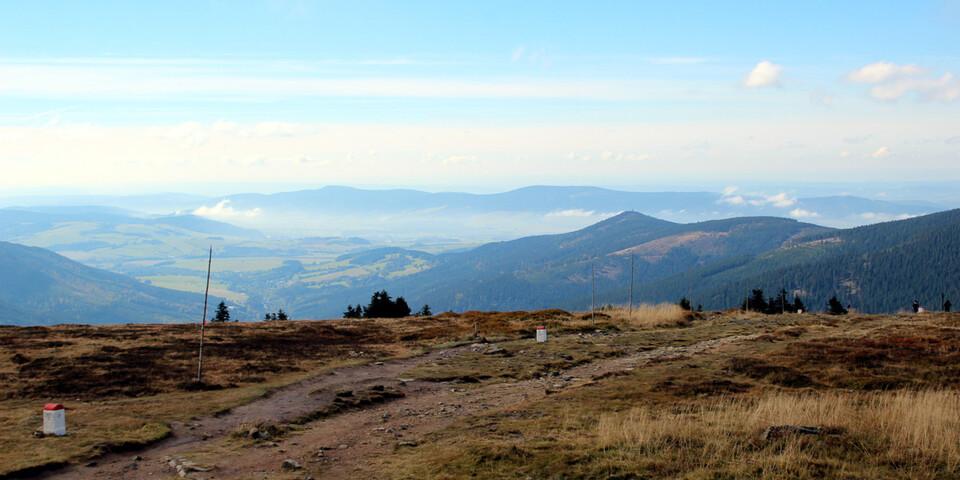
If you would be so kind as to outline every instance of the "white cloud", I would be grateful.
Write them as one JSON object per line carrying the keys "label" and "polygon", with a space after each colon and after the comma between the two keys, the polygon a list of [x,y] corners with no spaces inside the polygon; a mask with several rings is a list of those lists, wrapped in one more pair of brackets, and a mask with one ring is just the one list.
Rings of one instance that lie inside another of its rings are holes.
{"label": "white cloud", "polygon": [[745,204],[746,200],[743,196],[734,194],[739,190],[739,187],[733,185],[725,187],[722,191],[722,196],[718,202],[736,206]]}
{"label": "white cloud", "polygon": [[789,212],[789,215],[794,218],[810,218],[819,217],[819,214],[816,212],[798,208]]}
{"label": "white cloud", "polygon": [[[145,63],[125,62],[111,63],[87,62],[17,62],[0,59],[0,97],[24,98],[150,100],[170,98],[214,100],[249,100],[308,97],[356,98],[502,98],[622,100],[662,99],[666,97],[688,98],[707,95],[707,93],[691,93],[691,89],[672,80],[535,78],[518,76],[489,76],[466,78],[385,75],[377,72],[349,72],[342,75],[331,75],[309,69],[302,71],[270,64],[260,65],[254,63],[218,68],[200,63]],[[513,52],[517,60],[545,67],[551,64],[551,58],[543,51],[523,48]]]}
{"label": "white cloud", "polygon": [[[673,182],[679,177],[721,183],[717,190],[742,180],[743,172],[750,172],[751,179],[781,179],[784,171],[793,171],[799,180],[820,181],[817,172],[828,170],[844,176],[866,176],[869,180],[920,179],[955,173],[956,145],[940,142],[918,142],[928,138],[946,139],[958,135],[956,127],[939,116],[928,118],[920,116],[905,124],[901,118],[872,118],[850,121],[798,119],[787,125],[766,121],[700,121],[689,123],[629,123],[613,126],[594,122],[490,125],[470,122],[426,123],[296,123],[283,128],[225,119],[217,122],[187,122],[183,124],[126,125],[62,122],[58,125],[0,126],[0,190],[77,185],[99,188],[108,185],[133,193],[145,189],[172,188],[202,178],[220,182],[293,182],[299,184],[423,185],[426,180],[439,187],[494,185],[611,183],[633,169],[635,164],[600,160],[601,152],[643,152],[650,157],[637,168],[649,182]],[[764,195],[746,193],[742,190],[727,190],[729,199],[716,205],[719,211]],[[865,144],[850,148],[841,139],[867,132],[874,136]],[[472,156],[477,160],[444,169],[440,162],[454,156]],[[895,146],[910,144],[911,163],[895,162],[899,152]],[[891,155],[873,161],[869,153],[883,145],[890,145]],[[686,147],[693,138],[710,143],[709,153]],[[789,151],[777,150],[786,140],[814,146]],[[862,162],[853,161],[857,155],[872,160],[872,168],[864,172]],[[852,155],[843,162],[835,153],[848,148]],[[744,148],[745,131],[759,139]],[[425,162],[424,151],[434,155]]]}
{"label": "white cloud", "polygon": [[746,203],[746,199],[742,196],[738,195],[734,195],[732,196],[726,196],[720,199],[720,203],[725,203],[731,205],[742,205]]}
{"label": "white cloud", "polygon": [[863,67],[848,74],[848,80],[852,82],[872,85],[869,92],[874,99],[885,101],[894,101],[913,93],[921,100],[928,101],[950,102],[960,99],[960,79],[948,71],[938,77],[928,76],[926,69],[913,65],[901,65],[885,62],[877,62]]}
{"label": "white cloud", "polygon": [[871,95],[876,99],[889,101],[896,100],[910,93],[914,93],[922,100],[929,101],[950,102],[960,99],[960,81],[951,73],[946,73],[938,78],[906,78],[874,86],[870,91]]}
{"label": "white cloud", "polygon": [[898,220],[903,220],[915,217],[917,215],[913,215],[904,213],[900,214],[892,213],[870,212],[860,213],[860,218],[870,222],[882,222]]}
{"label": "white cloud", "polygon": [[750,72],[744,80],[744,85],[749,88],[755,88],[775,86],[779,86],[782,73],[782,66],[765,60],[758,63]]}
{"label": "white cloud", "polygon": [[923,69],[914,65],[899,65],[887,62],[878,62],[866,65],[848,74],[848,80],[852,82],[874,84],[884,82],[891,79],[907,76],[917,75],[923,73]]}
{"label": "white cloud", "polygon": [[881,146],[871,154],[871,157],[879,159],[887,156],[890,154],[890,150],[885,146]]}
{"label": "white cloud", "polygon": [[785,193],[783,192],[772,196],[766,197],[765,202],[779,208],[786,208],[794,205],[797,203],[796,199],[790,197]]}
{"label": "white cloud", "polygon": [[589,217],[596,215],[596,212],[592,210],[576,209],[568,209],[564,210],[561,210],[550,212],[545,215],[548,217],[572,217],[576,218]]}
{"label": "white cloud", "polygon": [[733,196],[725,196],[719,201],[733,205],[739,205],[748,204],[757,207],[773,206],[779,208],[787,208],[796,205],[797,199],[790,197],[785,191],[774,195],[752,194],[748,196],[737,195]]}
{"label": "white cloud", "polygon": [[192,213],[198,216],[216,218],[251,218],[260,216],[262,212],[260,208],[256,208],[247,210],[237,210],[229,205],[230,200],[222,200],[215,205],[210,207],[206,206],[202,206],[194,210]]}

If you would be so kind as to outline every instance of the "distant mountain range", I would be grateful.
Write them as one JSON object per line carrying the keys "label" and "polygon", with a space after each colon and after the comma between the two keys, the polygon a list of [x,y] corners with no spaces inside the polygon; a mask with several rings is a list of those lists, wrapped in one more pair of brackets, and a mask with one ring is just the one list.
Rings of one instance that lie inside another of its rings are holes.
{"label": "distant mountain range", "polygon": [[[598,305],[627,303],[632,262],[635,301],[675,301],[684,296],[708,309],[736,307],[752,288],[762,288],[772,295],[781,288],[801,297],[811,309],[820,309],[833,294],[852,307],[866,311],[887,312],[907,308],[915,298],[930,308],[939,308],[941,293],[957,302],[960,269],[960,209],[915,218],[850,229],[834,229],[778,217],[747,217],[682,224],[628,211],[571,233],[525,237],[510,241],[489,243],[466,251],[435,254],[396,247],[361,248],[365,243],[350,244],[359,249],[337,256],[319,269],[294,259],[269,268],[231,274],[248,286],[247,294],[260,296],[301,318],[336,318],[347,304],[365,303],[373,291],[383,289],[405,297],[415,309],[426,302],[435,310],[506,310],[556,307],[582,311],[590,307],[595,289]],[[85,266],[45,250],[0,241],[0,323],[26,324],[194,321],[200,295],[158,288],[125,276]],[[251,319],[257,308],[237,307],[242,319]]]}
{"label": "distant mountain range", "polygon": [[[75,224],[94,225],[96,233],[124,234],[116,227],[125,227],[129,231],[132,226],[148,227],[154,229],[175,228],[208,235],[230,236],[248,239],[264,238],[263,234],[257,231],[193,215],[144,216],[133,212],[111,207],[89,206],[63,206],[61,207],[16,207],[0,209],[0,239],[33,235],[67,224]],[[145,232],[135,233],[142,237]],[[92,240],[88,238],[81,241]]]}
{"label": "distant mountain range", "polygon": [[303,314],[325,317],[336,314],[336,308],[351,303],[363,303],[371,290],[385,288],[414,304],[429,303],[435,310],[503,310],[550,307],[585,309],[592,303],[593,270],[596,274],[596,290],[599,304],[625,304],[628,298],[631,256],[635,265],[635,298],[639,301],[675,301],[685,295],[706,308],[728,308],[738,305],[752,288],[762,288],[772,295],[781,288],[801,297],[811,308],[820,309],[832,294],[854,307],[868,311],[895,311],[918,299],[927,306],[939,307],[941,293],[957,298],[960,276],[960,209],[927,216],[846,230],[837,230],[781,218],[751,217],[686,224],[668,222],[629,211],[569,234],[537,236],[485,245],[467,252],[437,255],[429,259],[433,267],[418,273],[394,279],[376,278],[350,288],[331,288],[312,296],[289,295],[302,300],[290,307]]}
{"label": "distant mountain range", "polygon": [[62,323],[160,323],[198,321],[202,306],[202,295],[174,291],[151,286],[125,276],[85,266],[44,249],[4,242],[0,242],[0,324],[27,325],[44,325]]}
{"label": "distant mountain range", "polygon": [[[416,306],[428,302],[435,310],[560,308],[583,309],[591,304],[592,269],[596,271],[598,303],[626,303],[631,257],[635,263],[635,298],[639,301],[675,301],[684,295],[708,309],[737,305],[750,288],[794,291],[815,307],[835,293],[854,307],[874,311],[895,311],[916,298],[928,305],[939,304],[939,293],[956,296],[958,264],[948,253],[957,249],[957,210],[919,216],[932,205],[895,203],[845,196],[798,199],[786,195],[762,196],[727,193],[658,193],[624,192],[587,187],[530,187],[500,194],[428,193],[410,190],[364,190],[329,186],[321,189],[268,195],[239,195],[216,199],[174,195],[173,200],[200,205],[175,215],[144,214],[118,202],[110,205],[48,205],[0,208],[0,240],[48,249],[89,266],[128,275],[127,281],[193,293],[202,291],[207,247],[215,247],[213,294],[228,299],[239,318],[260,319],[264,313],[282,308],[300,319],[337,317],[347,303],[365,303],[374,289],[387,288]],[[820,226],[827,213],[874,222],[887,218],[915,217],[846,230]],[[346,235],[287,237],[282,232],[310,232],[318,225],[344,233],[372,230],[388,235],[370,238]],[[63,289],[77,294],[77,310],[60,318],[97,322],[103,317],[85,317],[96,310],[80,302],[82,288]],[[237,219],[282,223],[265,235]],[[646,212],[657,210],[673,212],[666,220],[632,210],[639,205]],[[227,211],[231,224],[196,214]],[[561,230],[568,232],[516,237],[509,232]],[[676,216],[731,217],[699,221],[676,221]],[[170,319],[179,316],[158,310],[143,317]],[[140,205],[164,199],[160,196],[134,197]],[[52,318],[35,304],[33,311],[43,323]],[[10,303],[8,311],[22,316],[24,309]],[[515,240],[479,242],[486,237],[507,237]],[[779,215],[737,215],[741,212],[773,212]],[[95,294],[111,298],[114,285]],[[129,312],[118,306],[117,319]]]}
{"label": "distant mountain range", "polygon": [[957,303],[960,293],[960,210],[952,210],[922,217],[843,230],[828,231],[758,255],[734,257],[701,266],[649,285],[645,295],[651,298],[666,299],[684,293],[712,307],[725,306],[745,295],[749,288],[764,288],[768,293],[783,289],[808,300],[807,305],[820,309],[831,295],[835,295],[851,307],[872,312],[892,312],[908,309],[915,299],[929,309],[941,309],[943,296]]}
{"label": "distant mountain range", "polygon": [[631,192],[592,187],[533,186],[495,194],[431,193],[413,190],[367,190],[332,186],[318,189],[270,194],[250,194],[234,195],[212,200],[210,204],[227,205],[235,212],[258,212],[236,220],[248,226],[269,225],[269,229],[282,229],[283,224],[295,223],[303,229],[311,225],[302,219],[328,219],[327,229],[336,225],[338,234],[409,236],[410,231],[477,239],[485,230],[488,238],[514,238],[518,236],[542,233],[556,233],[582,227],[624,211],[635,211],[660,218],[683,223],[746,216],[775,216],[815,222],[819,224],[842,227],[855,226],[909,217],[944,210],[942,206],[917,202],[895,202],[842,195],[805,198],[796,198],[782,192],[771,195],[728,192]]}
{"label": "distant mountain range", "polygon": [[163,194],[122,197],[97,196],[56,198],[24,197],[5,200],[23,205],[98,205],[152,214],[178,212],[195,214],[287,237],[324,236],[358,236],[382,241],[401,240],[407,241],[429,236],[474,241],[500,240],[535,234],[558,233],[584,227],[624,211],[635,211],[672,221],[685,223],[746,216],[777,216],[837,227],[848,227],[904,218],[946,210],[949,206],[929,202],[884,200],[845,195],[799,196],[786,192],[752,192],[729,189],[724,192],[632,192],[585,186],[532,186],[500,193],[484,194],[449,192],[433,193],[407,189],[370,190],[339,186],[269,194],[247,193],[215,197],[174,194]]}

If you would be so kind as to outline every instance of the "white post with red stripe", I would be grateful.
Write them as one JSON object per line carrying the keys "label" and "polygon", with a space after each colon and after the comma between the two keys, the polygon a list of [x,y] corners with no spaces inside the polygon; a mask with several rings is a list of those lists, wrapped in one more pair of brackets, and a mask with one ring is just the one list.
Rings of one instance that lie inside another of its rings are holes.
{"label": "white post with red stripe", "polygon": [[547,341],[547,331],[545,326],[538,326],[536,329],[536,341],[539,343],[543,343]]}
{"label": "white post with red stripe", "polygon": [[61,404],[49,403],[44,406],[43,413],[43,434],[48,435],[63,436],[66,435],[65,407]]}

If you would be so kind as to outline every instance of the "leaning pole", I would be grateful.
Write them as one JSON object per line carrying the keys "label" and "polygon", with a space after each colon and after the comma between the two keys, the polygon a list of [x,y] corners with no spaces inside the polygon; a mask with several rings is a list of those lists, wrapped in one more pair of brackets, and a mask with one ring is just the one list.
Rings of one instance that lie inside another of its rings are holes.
{"label": "leaning pole", "polygon": [[212,245],[209,251],[207,277],[204,297],[203,312],[201,321],[200,338],[198,361],[198,366],[196,382],[201,384],[202,380],[203,353],[205,325],[208,303],[208,297],[210,281],[212,260]]}

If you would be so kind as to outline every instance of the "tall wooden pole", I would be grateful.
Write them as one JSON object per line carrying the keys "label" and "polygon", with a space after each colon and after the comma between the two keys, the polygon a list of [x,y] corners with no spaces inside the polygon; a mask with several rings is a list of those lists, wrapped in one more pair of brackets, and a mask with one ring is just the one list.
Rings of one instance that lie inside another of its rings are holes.
{"label": "tall wooden pole", "polygon": [[629,301],[628,316],[632,316],[633,299],[634,287],[634,264],[635,256],[631,253],[630,283],[629,296]]}
{"label": "tall wooden pole", "polygon": [[209,288],[210,283],[212,259],[212,245],[209,250],[208,263],[208,267],[205,291],[203,311],[200,333],[200,339],[197,376],[197,383],[202,383],[203,353],[205,326],[207,312]]}

